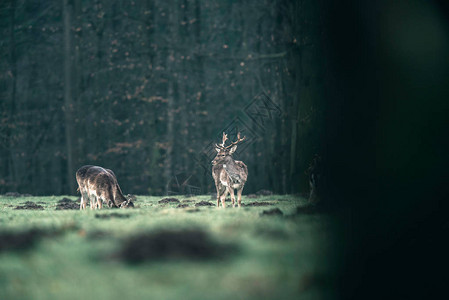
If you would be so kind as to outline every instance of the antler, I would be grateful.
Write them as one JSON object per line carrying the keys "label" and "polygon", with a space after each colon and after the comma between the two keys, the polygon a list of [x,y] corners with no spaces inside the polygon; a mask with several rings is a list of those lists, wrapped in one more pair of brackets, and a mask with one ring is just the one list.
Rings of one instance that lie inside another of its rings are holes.
{"label": "antler", "polygon": [[226,135],[224,131],[223,133],[222,142],[221,146],[224,147],[225,145],[225,143],[228,138],[227,137],[227,133]]}
{"label": "antler", "polygon": [[223,131],[223,141],[222,145],[220,145],[216,144],[217,147],[222,149],[223,150],[228,149],[235,145],[236,145],[241,142],[245,140],[247,138],[245,137],[241,138],[240,136],[240,132],[238,132],[237,136],[237,140],[235,142],[231,142],[231,144],[227,146],[225,146],[225,141],[227,140],[227,136]]}

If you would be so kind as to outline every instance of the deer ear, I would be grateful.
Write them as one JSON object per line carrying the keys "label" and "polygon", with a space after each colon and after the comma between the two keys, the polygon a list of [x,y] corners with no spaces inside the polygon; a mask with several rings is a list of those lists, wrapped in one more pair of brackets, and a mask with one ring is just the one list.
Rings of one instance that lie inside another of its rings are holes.
{"label": "deer ear", "polygon": [[237,145],[235,145],[232,147],[231,148],[229,152],[231,154],[232,154],[236,151],[237,147]]}
{"label": "deer ear", "polygon": [[215,148],[215,149],[217,153],[220,152],[220,148],[216,147]]}

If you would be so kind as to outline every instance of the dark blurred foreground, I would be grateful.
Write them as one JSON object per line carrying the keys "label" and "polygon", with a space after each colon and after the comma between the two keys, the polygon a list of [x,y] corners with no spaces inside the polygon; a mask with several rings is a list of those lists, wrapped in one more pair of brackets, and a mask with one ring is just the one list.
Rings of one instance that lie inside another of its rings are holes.
{"label": "dark blurred foreground", "polygon": [[449,249],[446,242],[449,226],[447,217],[448,203],[447,123],[449,102],[449,28],[447,4],[437,1],[388,1],[372,2],[332,1],[327,19],[330,41],[328,56],[332,57],[331,70],[333,81],[329,81],[327,86],[328,104],[326,134],[330,200],[337,206],[350,208],[342,214],[345,224],[344,233],[346,237],[341,272],[341,295],[343,299],[419,299],[441,297],[441,292],[446,293],[447,277],[444,273],[448,264],[447,254]]}

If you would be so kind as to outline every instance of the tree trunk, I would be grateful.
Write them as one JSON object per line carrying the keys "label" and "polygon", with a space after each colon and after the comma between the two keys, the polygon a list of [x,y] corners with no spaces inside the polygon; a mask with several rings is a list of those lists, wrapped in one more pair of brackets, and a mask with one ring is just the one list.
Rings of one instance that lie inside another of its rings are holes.
{"label": "tree trunk", "polygon": [[[10,39],[11,46],[10,49],[11,68],[12,78],[11,101],[9,119],[11,120],[11,124],[15,122],[16,106],[17,84],[17,56],[16,52],[15,31],[15,19],[16,1],[12,0],[11,7],[11,16]],[[12,142],[14,138],[14,133],[12,128],[7,127],[7,143],[9,151],[9,161],[7,165],[7,169],[9,169],[9,180],[11,184],[14,184],[14,188],[17,188],[18,184],[17,180],[17,173],[15,161],[14,157],[16,152]]]}
{"label": "tree trunk", "polygon": [[164,170],[164,174],[166,186],[166,194],[168,194],[168,185],[172,175],[173,152],[174,134],[174,96],[173,79],[170,78],[168,83],[167,98],[168,103],[167,104],[167,143],[165,163]]}
{"label": "tree trunk", "polygon": [[73,116],[72,118],[73,111],[73,107],[71,89],[71,43],[70,22],[71,24],[70,15],[70,8],[67,0],[62,0],[63,8],[64,45],[64,104],[65,126],[65,132],[67,163],[67,173],[68,193],[74,193],[74,183],[73,176],[74,172],[73,165],[73,147],[72,142]]}

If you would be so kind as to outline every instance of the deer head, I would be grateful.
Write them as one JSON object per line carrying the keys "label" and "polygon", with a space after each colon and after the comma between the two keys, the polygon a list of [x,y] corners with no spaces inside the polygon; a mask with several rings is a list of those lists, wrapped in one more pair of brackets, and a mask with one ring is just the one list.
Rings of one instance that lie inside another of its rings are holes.
{"label": "deer head", "polygon": [[236,141],[231,143],[230,145],[226,146],[225,145],[226,140],[228,139],[226,134],[223,131],[222,144],[220,145],[216,144],[215,150],[217,151],[217,155],[216,156],[212,162],[212,165],[223,164],[225,164],[227,161],[232,159],[232,154],[236,151],[237,147],[237,144],[245,140],[245,137],[241,138],[240,136],[240,132],[238,133]]}
{"label": "deer head", "polygon": [[129,208],[134,207],[134,203],[132,202],[136,201],[136,197],[134,195],[128,194],[125,196],[126,200],[127,201],[122,202],[120,206],[120,208]]}

